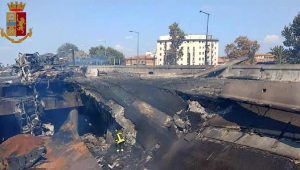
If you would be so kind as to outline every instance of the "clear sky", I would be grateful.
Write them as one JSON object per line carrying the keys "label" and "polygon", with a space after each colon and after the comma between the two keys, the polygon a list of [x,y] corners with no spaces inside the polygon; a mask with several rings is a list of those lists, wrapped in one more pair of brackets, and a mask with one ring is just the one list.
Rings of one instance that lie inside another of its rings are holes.
{"label": "clear sky", "polygon": [[[26,4],[25,10],[27,13],[27,28],[33,28],[33,36],[20,44],[12,44],[0,36],[0,62],[5,63],[13,63],[15,58],[19,52],[28,53],[39,52],[40,54],[48,52],[55,52],[60,45],[66,42],[70,42],[75,44],[81,49],[87,51],[92,46],[103,45],[106,39],[107,45],[116,48],[124,53],[126,56],[135,55],[136,51],[136,35],[128,32],[134,30],[140,32],[140,53],[155,50],[156,41],[160,35],[168,34],[168,26],[175,21],[179,23],[182,29],[188,34],[205,34],[206,26],[206,16],[199,13],[199,9],[211,13],[209,33],[219,39],[220,45],[219,54],[224,55],[224,46],[233,41],[238,35],[245,35],[254,40],[258,40],[261,45],[260,52],[268,52],[270,47],[282,43],[281,31],[285,25],[290,23],[300,10],[300,0],[188,0],[62,0],[23,0]],[[0,27],[5,28],[6,24],[7,0],[0,0]]]}

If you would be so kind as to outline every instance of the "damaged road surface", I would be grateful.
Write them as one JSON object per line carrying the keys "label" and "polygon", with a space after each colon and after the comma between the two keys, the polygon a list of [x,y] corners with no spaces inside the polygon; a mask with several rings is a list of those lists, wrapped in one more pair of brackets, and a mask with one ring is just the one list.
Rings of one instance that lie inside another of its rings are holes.
{"label": "damaged road surface", "polygon": [[[300,157],[300,129],[299,125],[300,119],[297,109],[287,109],[288,103],[275,105],[282,98],[276,99],[268,98],[271,84],[260,81],[257,86],[266,90],[259,89],[258,95],[250,88],[246,91],[240,88],[241,93],[232,92],[239,84],[255,84],[244,80],[232,80],[224,78],[216,78],[226,67],[210,69],[196,75],[166,78],[137,74],[111,72],[95,77],[86,77],[80,68],[62,67],[56,63],[57,57],[49,54],[41,57],[38,53],[31,55],[20,55],[15,67],[20,78],[13,79],[11,85],[0,81],[0,169],[31,169],[38,168],[45,169],[139,169],[207,169],[211,170],[228,169],[256,169],[260,170],[289,169],[300,169],[299,163]],[[116,135],[118,131],[122,131],[125,141],[121,147],[125,150],[117,153]],[[243,94],[254,94],[246,99]],[[252,100],[259,97],[265,100],[256,100]]]}
{"label": "damaged road surface", "polygon": [[[78,82],[85,93],[92,94],[97,101],[108,108],[115,107],[114,105],[120,105],[123,109],[122,117],[115,117],[118,124],[122,126],[122,119],[127,119],[134,125],[127,128],[128,124],[123,125],[125,136],[132,131],[134,131],[128,139],[132,142],[128,142],[128,146],[125,148],[125,152],[121,155],[116,155],[115,150],[113,150],[112,157],[118,156],[108,164],[113,164],[117,159],[119,168],[132,169],[136,169],[148,168],[147,163],[154,158],[154,154],[159,154],[161,155],[167,151],[169,146],[178,138],[176,134],[177,128],[173,121],[174,113],[179,112],[186,107],[185,102],[179,97],[167,91],[153,87],[147,84],[139,83],[134,86],[130,81],[121,84],[117,81],[109,81],[98,79],[99,80],[87,81],[82,81]],[[165,100],[167,98],[170,100]]]}
{"label": "damaged road surface", "polygon": [[[295,169],[299,169],[297,161],[300,157],[296,141],[291,139],[283,139],[279,136],[267,132],[271,131],[276,132],[276,128],[279,133],[286,125],[275,120],[262,117],[233,101],[224,100],[214,98],[194,96],[173,91],[170,87],[164,88],[160,81],[154,83],[155,80],[143,80],[134,77],[118,78],[77,79],[76,82],[84,92],[90,95],[104,107],[112,108],[111,102],[124,108],[124,117],[129,120],[133,124],[136,131],[136,144],[127,146],[128,151],[121,155],[117,155],[114,153],[108,154],[99,160],[113,166],[118,169],[203,169]],[[250,124],[242,124],[244,119]],[[100,165],[106,170],[105,163]],[[269,125],[259,126],[265,122]],[[294,127],[294,131],[300,128]],[[135,158],[136,153],[140,156]],[[272,124],[278,126],[273,128]]]}

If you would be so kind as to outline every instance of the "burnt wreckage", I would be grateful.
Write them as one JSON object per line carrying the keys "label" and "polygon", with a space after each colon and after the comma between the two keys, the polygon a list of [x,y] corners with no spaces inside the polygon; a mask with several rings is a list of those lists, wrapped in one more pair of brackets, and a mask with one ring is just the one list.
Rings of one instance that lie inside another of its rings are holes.
{"label": "burnt wreckage", "polygon": [[[299,87],[300,75],[299,66],[252,66],[242,65],[243,59],[235,60],[217,67],[203,66],[158,66],[154,67],[144,66],[90,66],[84,68],[64,65],[56,55],[50,54],[42,55],[36,54],[19,54],[14,67],[17,76],[1,77],[0,92],[0,140],[0,169],[50,168],[55,169],[265,169],[299,169],[300,151],[299,139],[300,129],[299,124],[300,98],[296,95]],[[125,140],[123,153],[117,152],[114,140],[116,130],[122,130]]]}
{"label": "burnt wreckage", "polygon": [[[59,62],[59,58],[55,55],[51,54],[40,55],[37,53],[32,54],[20,54],[16,60],[14,67],[15,72],[21,77],[21,82],[24,84],[28,84],[32,91],[32,96],[20,100],[20,102],[16,104],[15,114],[19,121],[20,125],[21,133],[25,134],[29,133],[33,135],[43,135],[47,132],[44,131],[51,131],[46,134],[53,134],[53,127],[48,124],[42,124],[40,117],[44,114],[43,110],[44,110],[45,105],[40,96],[45,90],[49,89],[50,81],[62,80],[70,74],[70,72],[61,71],[63,70]],[[38,86],[44,82],[47,82],[47,87],[40,87]]]}

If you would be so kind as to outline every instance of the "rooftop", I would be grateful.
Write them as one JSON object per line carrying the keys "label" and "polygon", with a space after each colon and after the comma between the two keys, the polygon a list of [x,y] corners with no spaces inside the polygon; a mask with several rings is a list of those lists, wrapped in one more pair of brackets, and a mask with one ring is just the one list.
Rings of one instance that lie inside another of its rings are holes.
{"label": "rooftop", "polygon": [[273,54],[269,53],[256,53],[255,56],[275,56]]}
{"label": "rooftop", "polygon": [[140,59],[144,59],[151,60],[156,58],[149,55],[141,55],[139,56],[134,56],[126,58],[126,60],[133,60]]}
{"label": "rooftop", "polygon": [[[206,35],[204,34],[187,34],[186,36],[185,34],[185,39],[188,40],[206,40]],[[160,36],[158,40],[159,41],[168,41],[172,38],[168,35],[162,35],[164,36]],[[217,39],[213,39],[212,35],[208,35],[208,40],[217,41],[219,40]]]}

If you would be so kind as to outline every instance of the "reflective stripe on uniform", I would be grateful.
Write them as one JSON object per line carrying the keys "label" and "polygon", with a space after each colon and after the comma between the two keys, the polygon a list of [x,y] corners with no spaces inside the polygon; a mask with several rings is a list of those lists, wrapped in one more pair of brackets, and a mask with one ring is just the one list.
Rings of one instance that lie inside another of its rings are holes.
{"label": "reflective stripe on uniform", "polygon": [[115,135],[117,136],[116,143],[118,144],[124,142],[125,142],[125,140],[122,134],[122,132],[119,132]]}

